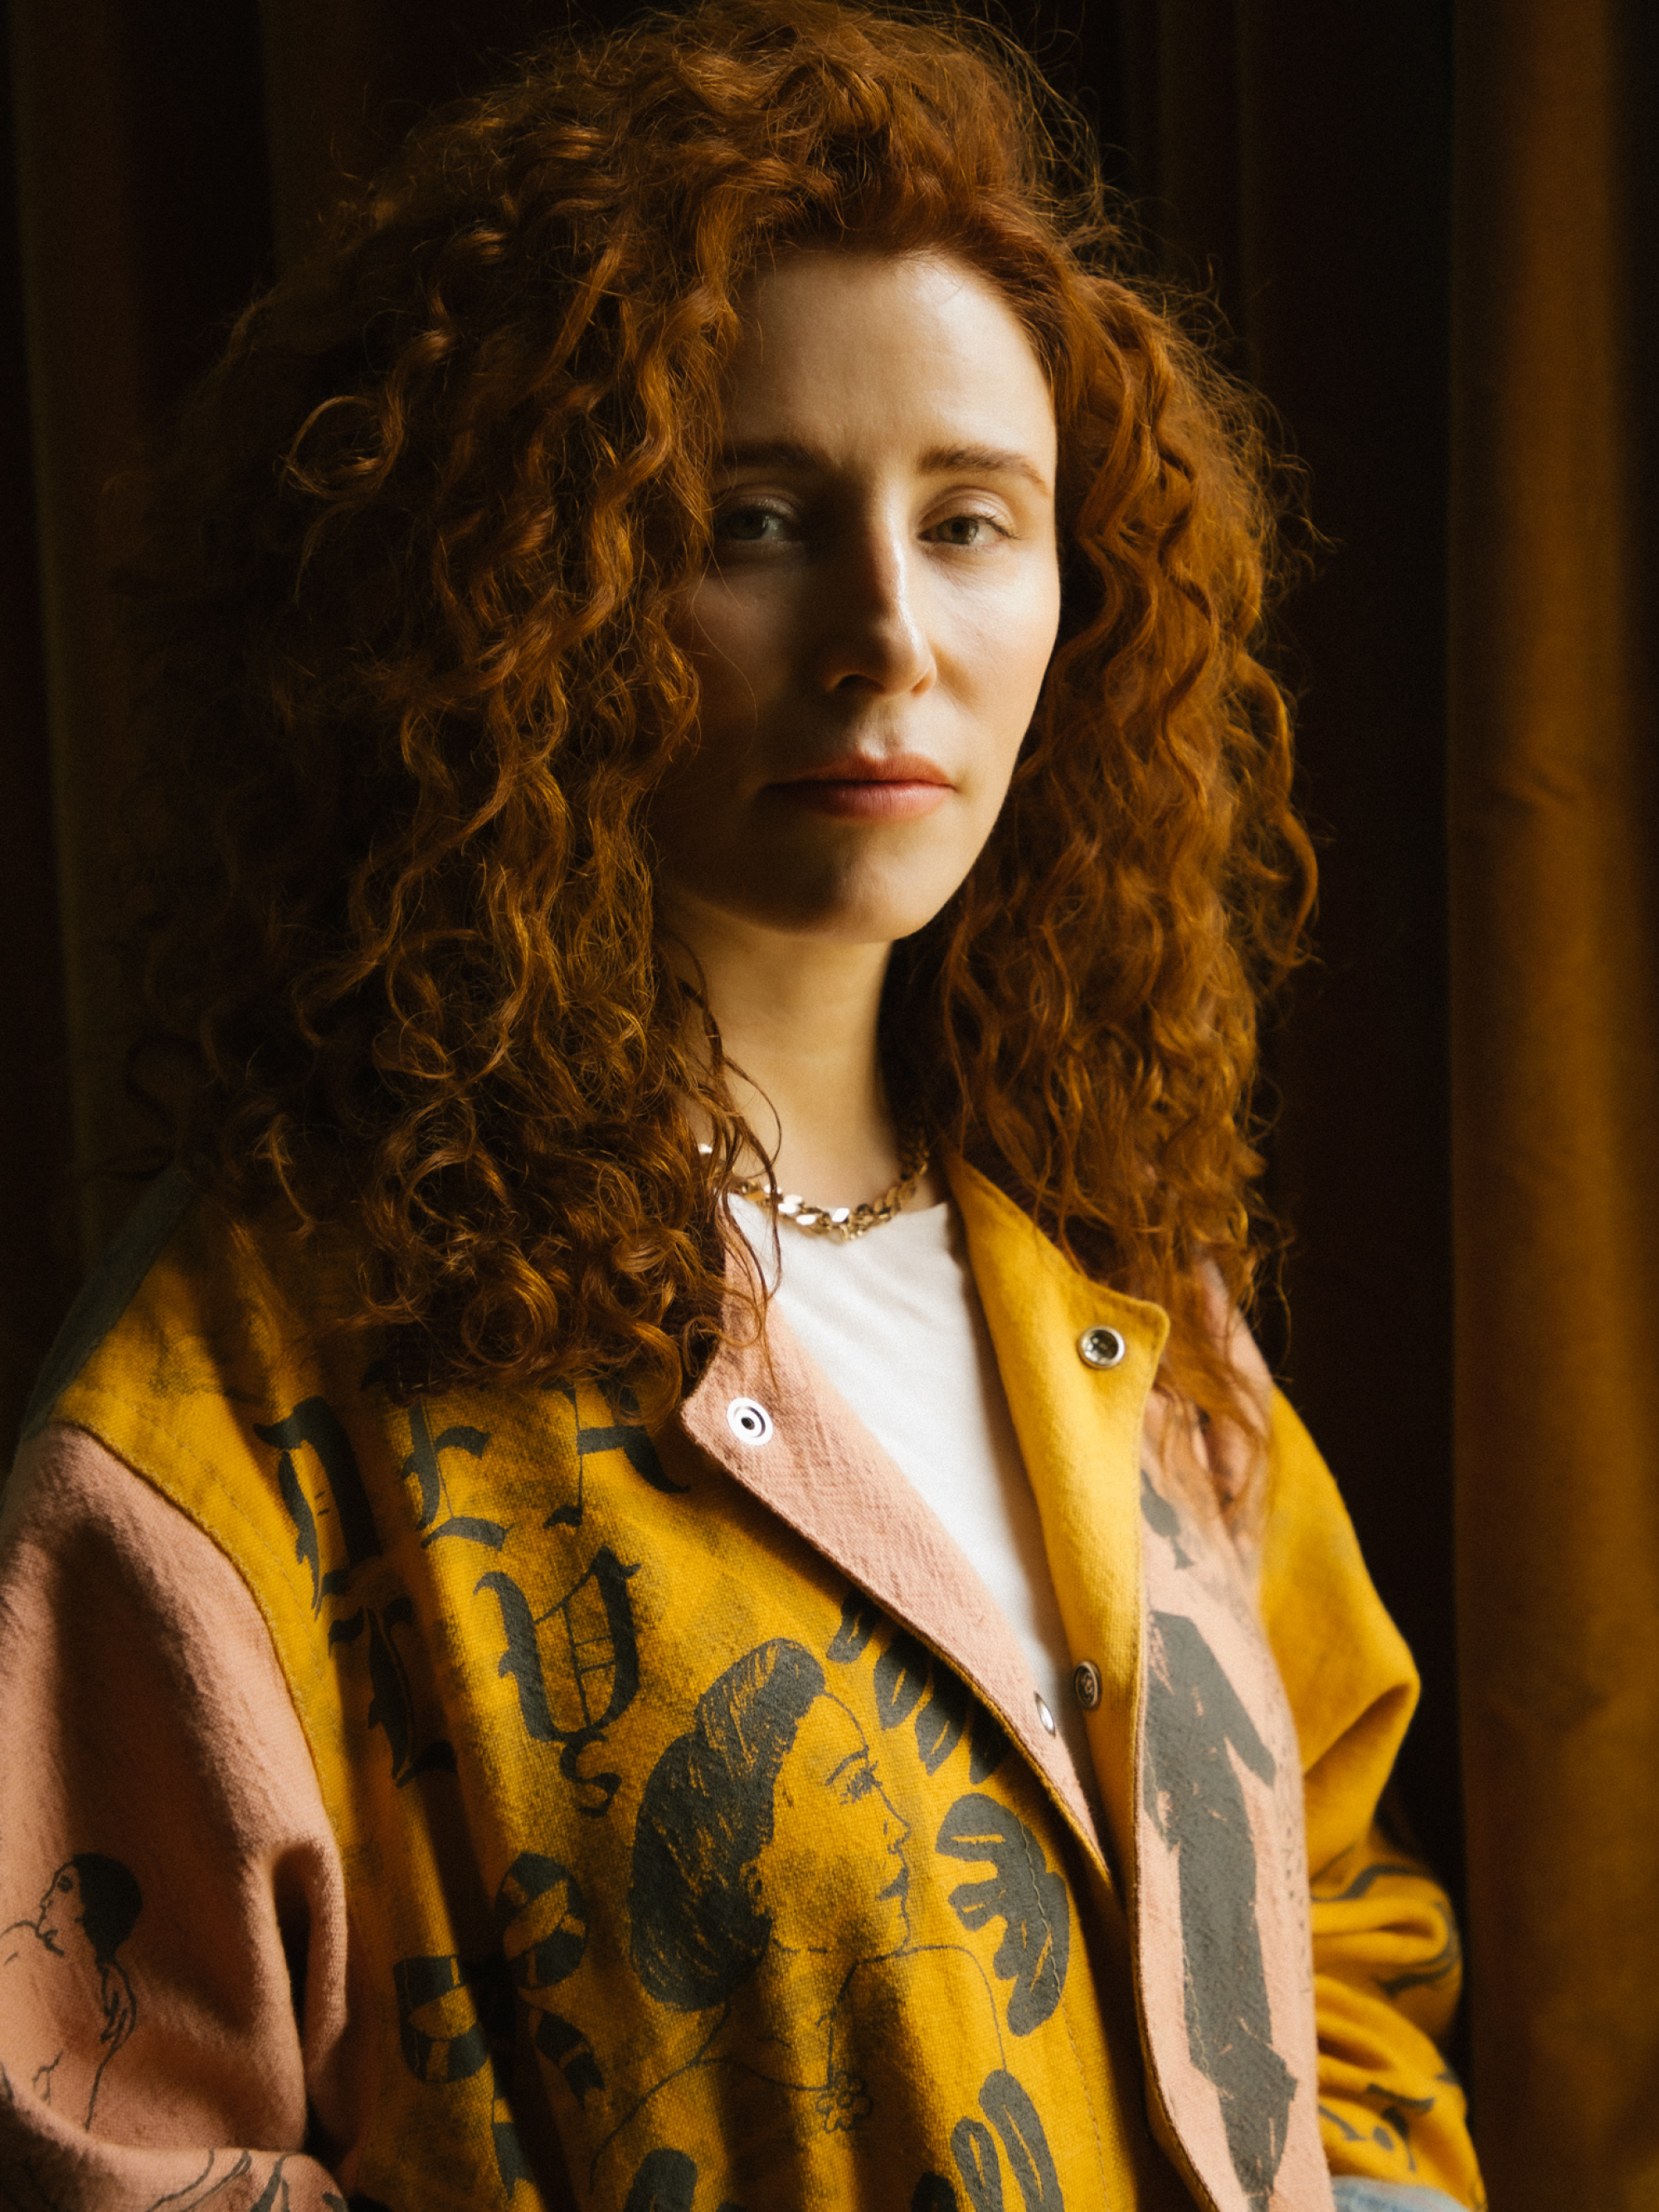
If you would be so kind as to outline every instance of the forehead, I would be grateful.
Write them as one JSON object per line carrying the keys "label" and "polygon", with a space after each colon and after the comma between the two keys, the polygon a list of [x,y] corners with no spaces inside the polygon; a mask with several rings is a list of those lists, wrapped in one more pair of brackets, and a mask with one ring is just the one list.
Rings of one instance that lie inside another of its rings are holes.
{"label": "forehead", "polygon": [[867,1751],[862,1730],[854,1715],[839,1699],[827,1693],[816,1698],[799,1726],[790,1762],[801,1775],[820,1782],[826,1781],[836,1770],[851,1758],[855,1762]]}
{"label": "forehead", "polygon": [[1056,441],[1053,407],[1046,374],[1024,328],[994,285],[964,263],[939,256],[888,256],[829,250],[795,252],[753,281],[745,301],[744,330],[728,370],[724,395],[726,439],[762,440],[805,436],[821,445],[842,437],[1006,446],[1012,441],[1051,465]]}

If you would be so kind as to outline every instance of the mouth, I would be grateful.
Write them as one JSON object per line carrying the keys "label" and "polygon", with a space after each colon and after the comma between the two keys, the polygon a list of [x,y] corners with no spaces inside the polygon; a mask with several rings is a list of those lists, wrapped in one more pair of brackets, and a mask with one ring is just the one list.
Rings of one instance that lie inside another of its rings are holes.
{"label": "mouth", "polygon": [[799,775],[767,787],[789,803],[810,811],[844,819],[884,821],[911,819],[927,814],[943,803],[954,787],[941,769],[925,756],[910,751],[883,756],[850,753],[800,772]]}

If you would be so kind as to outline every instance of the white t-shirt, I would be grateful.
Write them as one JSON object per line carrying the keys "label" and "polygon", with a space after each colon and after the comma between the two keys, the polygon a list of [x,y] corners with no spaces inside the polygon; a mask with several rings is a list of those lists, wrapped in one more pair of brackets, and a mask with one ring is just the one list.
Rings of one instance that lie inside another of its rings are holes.
{"label": "white t-shirt", "polygon": [[852,1243],[811,1236],[781,1222],[776,1237],[782,1281],[775,1280],[771,1215],[750,1201],[732,1200],[732,1213],[750,1244],[789,1329],[933,1509],[975,1568],[1023,1644],[1036,1685],[1069,1750],[1086,1795],[1096,1802],[1095,1779],[1082,1718],[1070,1686],[1073,1668],[1031,1491],[954,1205],[947,1202],[904,1213]]}

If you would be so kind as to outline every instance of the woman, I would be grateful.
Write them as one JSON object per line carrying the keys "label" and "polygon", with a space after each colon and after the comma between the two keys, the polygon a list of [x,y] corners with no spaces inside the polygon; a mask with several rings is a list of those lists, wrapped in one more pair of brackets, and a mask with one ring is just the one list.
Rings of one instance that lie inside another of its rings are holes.
{"label": "woman", "polygon": [[[21,1914],[54,1866],[94,1850],[131,1879],[129,2025],[82,2126],[32,2087],[75,2024],[34,2002],[1,2022],[0,2171],[29,2206],[1328,2206],[1480,2201],[1459,2095],[1438,2052],[1458,1973],[1441,1893],[1375,1824],[1416,1683],[1324,1470],[1236,1318],[1252,1266],[1247,1115],[1255,994],[1293,957],[1310,890],[1279,691],[1253,655],[1271,536],[1249,409],[1121,273],[1097,188],[1061,197],[1033,84],[991,45],[816,0],[720,0],[544,56],[501,92],[431,125],[240,327],[157,481],[137,599],[151,757],[143,940],[176,1155],[89,1287],[48,1364],[9,1501],[0,1647],[10,1730],[0,1875]],[[897,1870],[870,1897],[871,1808],[819,1807],[811,1790],[878,1791]]]}

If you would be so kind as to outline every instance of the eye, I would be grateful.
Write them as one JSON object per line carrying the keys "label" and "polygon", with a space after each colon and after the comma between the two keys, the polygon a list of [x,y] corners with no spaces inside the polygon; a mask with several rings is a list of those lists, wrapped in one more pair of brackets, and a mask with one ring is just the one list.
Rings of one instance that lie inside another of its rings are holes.
{"label": "eye", "polygon": [[791,518],[787,511],[775,505],[748,501],[725,507],[714,517],[714,533],[718,541],[736,544],[765,544],[781,542],[787,534]]}
{"label": "eye", "polygon": [[945,544],[970,550],[979,550],[1007,537],[1008,531],[997,518],[988,514],[969,510],[951,516],[933,528],[928,534],[943,539]]}
{"label": "eye", "polygon": [[878,1778],[873,1765],[867,1760],[848,1772],[842,1786],[842,1802],[846,1804],[856,1802],[878,1787]]}

